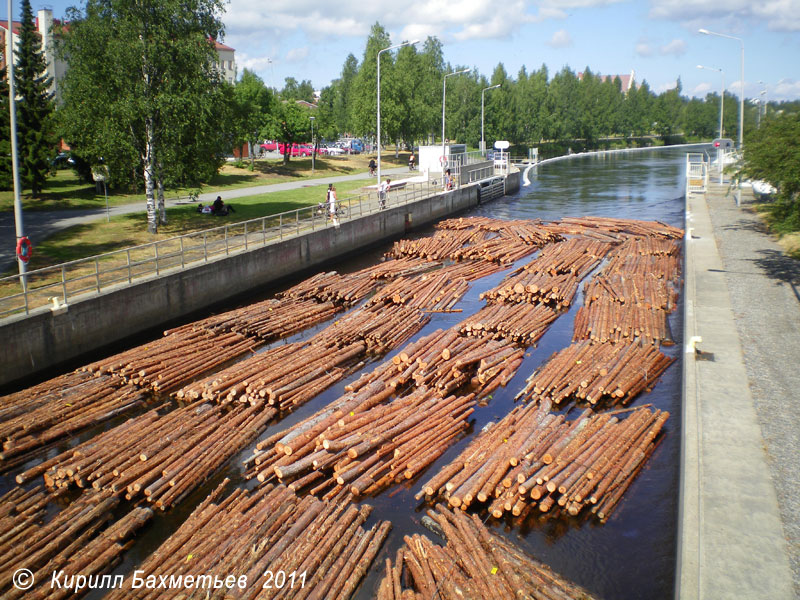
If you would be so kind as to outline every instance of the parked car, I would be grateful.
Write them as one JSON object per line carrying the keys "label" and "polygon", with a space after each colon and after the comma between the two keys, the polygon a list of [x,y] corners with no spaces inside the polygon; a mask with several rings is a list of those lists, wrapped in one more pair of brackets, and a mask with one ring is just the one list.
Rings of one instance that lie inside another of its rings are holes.
{"label": "parked car", "polygon": [[273,152],[277,150],[278,149],[278,145],[276,141],[264,140],[266,141],[259,146],[265,151],[269,152]]}
{"label": "parked car", "polygon": [[341,155],[345,152],[341,147],[333,146],[320,147],[320,153],[323,154],[332,155],[330,156]]}

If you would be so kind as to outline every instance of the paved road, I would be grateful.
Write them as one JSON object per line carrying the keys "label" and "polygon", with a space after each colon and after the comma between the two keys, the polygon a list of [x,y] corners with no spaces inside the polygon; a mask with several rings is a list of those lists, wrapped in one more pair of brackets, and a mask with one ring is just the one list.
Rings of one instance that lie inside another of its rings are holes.
{"label": "paved road", "polygon": [[[106,218],[106,210],[102,208],[85,210],[31,211],[24,213],[24,229],[27,236],[32,240],[33,246],[57,232],[70,227]],[[335,184],[340,182],[371,179],[367,172],[353,175],[335,176],[234,189],[225,191],[204,193],[199,195],[198,200],[205,203],[210,203],[219,195],[226,201],[250,196],[302,188],[317,185]],[[15,225],[13,212],[1,212],[0,217],[0,273],[13,268],[16,262],[15,255]],[[130,203],[109,208],[111,216],[145,212],[143,202]],[[394,175],[408,173],[406,166],[383,170],[381,174]],[[167,207],[189,204],[187,199],[170,198],[166,200]]]}
{"label": "paved road", "polygon": [[709,195],[708,201],[715,237],[724,268],[750,388],[767,453],[768,463],[776,489],[785,536],[788,542],[795,592],[800,598],[800,412],[797,405],[800,393],[800,262],[787,257],[772,237],[766,231],[760,218],[751,210],[753,200],[749,190],[742,193],[742,205],[738,208],[731,196]]}

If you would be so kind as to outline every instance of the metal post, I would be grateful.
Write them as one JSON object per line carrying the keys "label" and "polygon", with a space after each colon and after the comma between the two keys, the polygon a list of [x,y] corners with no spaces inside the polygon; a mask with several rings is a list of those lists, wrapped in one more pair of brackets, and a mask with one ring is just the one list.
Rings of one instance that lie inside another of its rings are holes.
{"label": "metal post", "polygon": [[314,136],[314,124],[315,118],[314,116],[310,116],[311,125],[312,145],[313,146],[312,151],[312,175],[315,171],[315,166],[316,146]]}
{"label": "metal post", "polygon": [[66,268],[63,264],[61,268],[62,284],[62,289],[63,301],[66,305],[67,301],[67,297],[66,274]]}
{"label": "metal post", "polygon": [[699,33],[707,35],[712,35],[735,40],[740,43],[741,57],[741,66],[740,77],[741,79],[739,121],[739,135],[738,137],[739,147],[740,152],[743,147],[743,131],[744,109],[744,47],[742,39],[731,35],[714,32],[704,29],[699,29]]}
{"label": "metal post", "polygon": [[129,248],[126,250],[127,258],[128,275],[128,279],[129,285],[132,281],[132,270],[131,262],[130,249]]}
{"label": "metal post", "polygon": [[182,235],[180,238],[180,243],[181,265],[181,269],[185,268],[185,264],[184,243],[184,238]]}
{"label": "metal post", "polygon": [[[17,132],[15,98],[14,65],[13,23],[12,12],[12,0],[8,0],[7,7],[8,12],[7,47],[7,74],[9,94],[10,129],[12,173],[14,188],[14,202],[15,230],[17,242],[24,237],[23,214],[21,200],[21,191],[19,175],[19,163],[17,141]],[[27,272],[26,263],[18,258],[17,261],[23,292],[27,293]]]}

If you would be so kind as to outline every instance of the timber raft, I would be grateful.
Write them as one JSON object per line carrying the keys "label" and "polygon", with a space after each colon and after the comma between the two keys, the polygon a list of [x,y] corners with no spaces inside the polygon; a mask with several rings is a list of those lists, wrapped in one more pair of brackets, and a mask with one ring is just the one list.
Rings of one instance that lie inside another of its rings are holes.
{"label": "timber raft", "polygon": [[[568,218],[549,223],[472,217],[441,221],[432,236],[397,241],[381,263],[351,273],[321,272],[272,298],[165,331],[162,337],[0,399],[0,471],[13,475],[17,485],[1,497],[0,595],[23,597],[12,576],[23,566],[34,574],[33,598],[85,594],[114,569],[157,511],[173,510],[249,446],[254,449],[241,465],[252,489],[222,481],[137,569],[154,578],[192,577],[192,589],[138,589],[128,576],[110,598],[205,597],[210,590],[195,586],[196,574],[245,577],[242,598],[351,598],[371,569],[384,575],[371,593],[379,598],[484,597],[493,589],[508,597],[586,598],[590,595],[484,527],[489,518],[590,518],[600,525],[608,520],[662,438],[670,413],[647,406],[625,406],[652,386],[673,361],[660,347],[670,344],[666,317],[675,310],[680,286],[681,230],[660,223],[607,218]],[[527,353],[578,298],[583,285],[571,343],[527,374],[512,411],[474,435],[470,417],[520,372]],[[372,498],[410,484],[429,513],[427,522],[445,543],[408,535],[392,560],[385,546],[393,525],[385,518],[370,522]],[[477,280],[506,272],[504,279],[480,295],[484,307],[446,328],[423,332],[433,313],[459,314],[459,303]],[[338,398],[286,428],[281,421],[326,390],[349,379]],[[264,573],[308,573],[301,589],[264,587]],[[434,471],[429,468],[466,437],[473,436],[462,452]],[[50,588],[54,571],[73,589]]]}

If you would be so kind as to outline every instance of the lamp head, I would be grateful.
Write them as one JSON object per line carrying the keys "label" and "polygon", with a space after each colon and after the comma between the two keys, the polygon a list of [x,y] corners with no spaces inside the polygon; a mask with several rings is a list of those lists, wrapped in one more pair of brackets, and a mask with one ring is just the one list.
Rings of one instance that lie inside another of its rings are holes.
{"label": "lamp head", "polygon": [[702,28],[697,31],[702,34],[709,35],[710,33],[710,31],[704,28]]}

